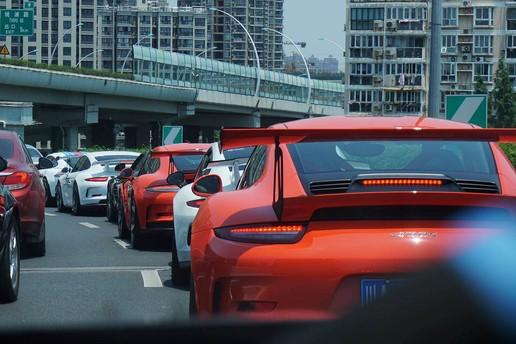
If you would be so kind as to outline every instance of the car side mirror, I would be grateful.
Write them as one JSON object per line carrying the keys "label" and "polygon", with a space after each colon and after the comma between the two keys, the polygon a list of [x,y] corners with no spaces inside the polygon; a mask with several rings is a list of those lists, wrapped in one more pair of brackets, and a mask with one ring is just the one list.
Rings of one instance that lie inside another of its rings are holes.
{"label": "car side mirror", "polygon": [[133,170],[129,167],[127,168],[123,168],[120,173],[119,176],[120,178],[124,178],[126,179],[132,177],[133,173]]}
{"label": "car side mirror", "polygon": [[204,198],[212,195],[222,191],[222,182],[221,178],[217,175],[207,175],[200,178],[192,184],[192,192],[196,195]]}
{"label": "car side mirror", "polygon": [[40,157],[38,161],[38,169],[48,169],[54,167],[54,166],[53,162],[49,159],[44,157]]}
{"label": "car side mirror", "polygon": [[126,165],[125,163],[120,163],[116,165],[114,169],[117,172],[121,172],[124,168],[125,170]]}
{"label": "car side mirror", "polygon": [[185,184],[185,176],[183,172],[179,171],[178,171],[171,174],[167,177],[167,184],[170,185],[175,185],[181,187]]}
{"label": "car side mirror", "polygon": [[2,157],[0,157],[0,171],[2,171],[6,169],[8,165],[8,164],[7,160]]}
{"label": "car side mirror", "polygon": [[61,171],[63,173],[67,173],[71,171],[72,170],[68,167],[64,167]]}

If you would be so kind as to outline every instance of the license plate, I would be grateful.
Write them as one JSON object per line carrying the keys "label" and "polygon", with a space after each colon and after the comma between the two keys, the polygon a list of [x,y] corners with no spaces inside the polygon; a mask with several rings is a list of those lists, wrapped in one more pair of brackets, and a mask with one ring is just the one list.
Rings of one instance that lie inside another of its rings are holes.
{"label": "license plate", "polygon": [[361,301],[362,305],[366,305],[373,302],[384,295],[391,290],[397,288],[402,285],[403,279],[361,279]]}

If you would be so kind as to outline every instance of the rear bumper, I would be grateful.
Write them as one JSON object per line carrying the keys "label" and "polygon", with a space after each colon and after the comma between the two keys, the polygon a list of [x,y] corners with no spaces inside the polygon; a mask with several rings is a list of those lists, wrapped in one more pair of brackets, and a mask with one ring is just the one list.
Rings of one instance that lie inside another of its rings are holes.
{"label": "rear bumper", "polygon": [[81,194],[81,200],[80,198],[81,205],[88,206],[107,205],[107,183],[100,183],[96,182],[94,183],[85,183],[80,186]]}

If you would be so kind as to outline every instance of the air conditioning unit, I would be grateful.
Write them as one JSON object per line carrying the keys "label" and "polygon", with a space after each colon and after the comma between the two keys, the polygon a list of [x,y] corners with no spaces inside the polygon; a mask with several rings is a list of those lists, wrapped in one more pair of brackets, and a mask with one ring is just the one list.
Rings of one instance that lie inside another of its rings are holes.
{"label": "air conditioning unit", "polygon": [[372,108],[373,112],[377,112],[377,113],[382,111],[382,103],[373,103]]}
{"label": "air conditioning unit", "polygon": [[383,56],[383,49],[374,49],[373,54],[374,52],[374,58],[377,59],[381,59]]}
{"label": "air conditioning unit", "polygon": [[375,85],[382,84],[383,82],[383,77],[379,75],[375,75],[374,77],[373,75],[373,82]]}
{"label": "air conditioning unit", "polygon": [[466,46],[462,46],[461,52],[464,53],[470,53],[471,51],[471,47],[468,45],[464,45]]}
{"label": "air conditioning unit", "polygon": [[477,61],[475,62],[484,62],[485,60],[485,58],[480,56],[477,56],[475,60]]}
{"label": "air conditioning unit", "polygon": [[394,108],[393,110],[393,105],[389,104],[385,104],[384,109],[385,112],[388,113],[393,112]]}
{"label": "air conditioning unit", "polygon": [[471,61],[471,54],[463,54],[462,57],[462,61]]}
{"label": "air conditioning unit", "polygon": [[397,31],[398,27],[398,23],[397,20],[387,20],[385,24],[386,29],[390,31]]}
{"label": "air conditioning unit", "polygon": [[394,75],[387,75],[385,79],[385,86],[389,87],[393,87],[396,86],[396,76]]}
{"label": "air conditioning unit", "polygon": [[447,52],[447,47],[441,47],[441,54],[446,54]]}
{"label": "air conditioning unit", "polygon": [[388,59],[395,59],[396,57],[396,49],[394,48],[387,48],[389,49],[385,49],[385,57]]}
{"label": "air conditioning unit", "polygon": [[454,90],[456,89],[456,84],[453,84],[449,87]]}
{"label": "air conditioning unit", "polygon": [[464,0],[463,3],[463,7],[470,7],[472,3],[471,0]]}
{"label": "air conditioning unit", "polygon": [[374,31],[383,31],[383,24],[384,24],[383,20],[375,20],[373,24]]}
{"label": "air conditioning unit", "polygon": [[451,62],[456,62],[456,58],[457,57],[453,56],[450,58]]}

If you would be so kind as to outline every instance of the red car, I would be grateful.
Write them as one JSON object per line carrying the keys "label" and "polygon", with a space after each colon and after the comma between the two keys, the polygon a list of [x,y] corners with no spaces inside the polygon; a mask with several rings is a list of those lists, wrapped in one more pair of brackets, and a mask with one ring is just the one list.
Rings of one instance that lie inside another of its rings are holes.
{"label": "red car", "polygon": [[17,134],[11,131],[0,130],[0,156],[7,160],[7,168],[0,173],[0,183],[11,192],[15,199],[16,199],[19,223],[23,242],[34,256],[44,256],[46,252],[45,233],[45,217],[44,213],[45,205],[45,190],[37,167],[41,169],[54,167],[49,159],[44,158],[40,158],[38,167],[35,166],[31,157],[24,144]]}
{"label": "red car", "polygon": [[217,314],[245,312],[270,316],[295,313],[327,316],[366,304],[405,281],[413,271],[450,257],[480,239],[516,223],[516,171],[496,143],[500,141],[516,141],[516,129],[478,129],[470,125],[437,119],[408,117],[394,118],[327,117],[302,120],[274,126],[268,129],[223,129],[221,142],[223,149],[258,145],[251,157],[236,191],[219,193],[220,183],[216,176],[208,175],[197,180],[192,187],[199,197],[207,198],[201,206],[193,225],[191,238],[192,284],[190,305],[192,313]]}
{"label": "red car", "polygon": [[178,171],[184,172],[186,183],[193,181],[198,166],[203,156],[210,147],[210,144],[175,144],[155,148],[144,156],[136,165],[134,170],[129,168],[122,171],[119,178],[125,179],[119,190],[119,231],[122,237],[130,236],[132,247],[137,248],[141,246],[142,235],[152,231],[173,230],[173,197],[180,187],[176,185],[168,185],[167,180],[168,176]]}

